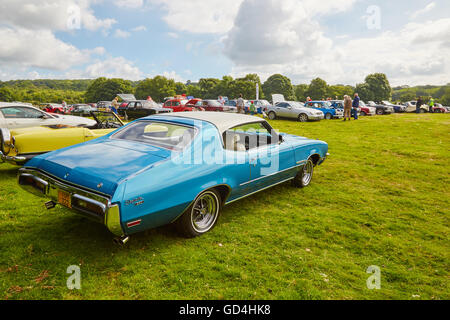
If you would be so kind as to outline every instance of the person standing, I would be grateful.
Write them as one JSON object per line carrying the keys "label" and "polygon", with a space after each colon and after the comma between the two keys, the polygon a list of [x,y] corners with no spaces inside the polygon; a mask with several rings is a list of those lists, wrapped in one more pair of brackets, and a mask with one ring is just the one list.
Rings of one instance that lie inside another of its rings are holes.
{"label": "person standing", "polygon": [[352,100],[349,95],[345,95],[344,98],[344,120],[342,121],[346,121],[348,119],[350,122],[351,118]]}
{"label": "person standing", "polygon": [[435,104],[433,97],[431,97],[429,103],[429,112],[432,113],[434,112],[434,108]]}
{"label": "person standing", "polygon": [[245,103],[243,97],[243,96],[244,95],[240,94],[238,99],[237,100],[236,107],[237,105],[237,113],[244,113],[244,109]]}
{"label": "person standing", "polygon": [[353,116],[355,120],[358,120],[358,112],[360,101],[360,99],[358,93],[355,93],[354,99],[352,104],[353,110]]}
{"label": "person standing", "polygon": [[253,100],[252,102],[251,100],[251,103],[249,109],[251,115],[255,115],[256,111],[256,107]]}
{"label": "person standing", "polygon": [[115,97],[112,102],[111,107],[111,111],[117,114],[119,106],[118,99],[118,97]]}
{"label": "person standing", "polygon": [[423,104],[423,101],[420,95],[417,100],[416,107],[416,113],[420,113],[420,109]]}

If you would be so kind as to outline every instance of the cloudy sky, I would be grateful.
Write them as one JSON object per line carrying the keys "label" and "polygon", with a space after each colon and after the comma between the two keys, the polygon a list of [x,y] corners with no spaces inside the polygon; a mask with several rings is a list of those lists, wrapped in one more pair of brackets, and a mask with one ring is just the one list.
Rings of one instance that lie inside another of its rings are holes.
{"label": "cloudy sky", "polygon": [[204,77],[240,76],[250,73],[258,73],[263,80],[275,72],[290,76],[294,84],[307,83],[313,78],[321,77],[331,84],[355,84],[361,82],[368,73],[385,72],[393,85],[445,84],[450,82],[450,1],[442,0],[242,0],[0,0],[0,80],[50,78],[58,79],[73,78],[119,77],[136,80],[161,74],[180,81],[195,80]]}

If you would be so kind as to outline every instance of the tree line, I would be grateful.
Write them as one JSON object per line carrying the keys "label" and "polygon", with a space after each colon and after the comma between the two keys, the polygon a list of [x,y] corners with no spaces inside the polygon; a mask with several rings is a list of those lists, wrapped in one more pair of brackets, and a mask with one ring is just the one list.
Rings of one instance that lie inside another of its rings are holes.
{"label": "tree line", "polygon": [[375,73],[367,76],[363,82],[354,86],[340,84],[336,85],[330,85],[324,80],[320,78],[313,79],[309,84],[293,85],[289,78],[280,74],[271,75],[263,84],[257,74],[249,74],[244,77],[235,79],[229,75],[221,78],[202,78],[196,83],[189,82],[183,83],[161,76],[157,76],[139,81],[132,81],[118,78],[108,79],[103,77],[92,80],[50,80],[52,79],[0,81],[0,101],[15,101],[30,102],[36,104],[48,102],[59,103],[64,100],[68,103],[81,103],[103,101],[110,101],[119,93],[132,93],[139,99],[145,99],[150,95],[156,102],[162,102],[164,98],[180,94],[184,94],[205,99],[216,99],[220,96],[226,96],[233,100],[241,94],[247,99],[251,100],[256,98],[256,85],[260,88],[259,98],[270,100],[273,93],[283,94],[287,100],[293,100],[304,101],[309,97],[314,100],[333,98],[342,99],[344,95],[353,95],[356,91],[364,101],[373,101],[392,100],[396,102],[414,100],[418,96],[425,98],[425,103],[431,95],[438,101],[446,105],[450,105],[450,84],[443,86],[394,87],[392,89],[385,74]]}

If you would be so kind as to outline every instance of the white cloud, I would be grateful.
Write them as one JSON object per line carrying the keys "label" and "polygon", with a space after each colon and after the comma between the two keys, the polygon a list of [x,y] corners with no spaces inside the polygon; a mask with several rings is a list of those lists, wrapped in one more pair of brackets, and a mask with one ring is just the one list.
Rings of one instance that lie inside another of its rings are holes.
{"label": "white cloud", "polygon": [[177,39],[179,38],[179,35],[176,33],[172,32],[168,32],[167,35],[172,38]]}
{"label": "white cloud", "polygon": [[195,33],[224,33],[232,28],[234,19],[243,0],[229,0],[225,1],[221,0],[188,0],[149,0],[152,4],[161,6],[167,13],[163,18],[169,26],[179,31],[185,31]]}
{"label": "white cloud", "polygon": [[69,74],[72,76],[75,76],[83,78],[95,78],[99,77],[116,78],[122,78],[132,80],[138,80],[143,78],[143,74],[138,67],[135,66],[134,63],[128,60],[123,57],[111,57],[104,60],[98,61],[86,67],[85,71],[81,72],[73,71]]}
{"label": "white cloud", "polygon": [[356,1],[350,0],[303,1],[293,0],[245,0],[241,6],[233,27],[223,39],[223,52],[234,64],[231,74],[235,76],[241,76],[247,73],[258,73],[263,80],[275,73],[281,73],[291,77],[294,83],[308,83],[312,78],[321,77],[331,83],[342,83],[355,84],[363,81],[366,75],[373,72],[385,72],[393,84],[448,83],[450,44],[448,38],[450,31],[450,19],[442,19],[426,23],[413,23],[405,25],[401,30],[394,32],[387,31],[371,38],[337,38],[336,42],[329,38],[318,22],[318,17],[350,9]]}
{"label": "white cloud", "polygon": [[144,2],[143,0],[115,0],[114,3],[115,5],[119,7],[130,8],[135,8],[133,9],[139,8],[143,6]]}
{"label": "white cloud", "polygon": [[415,19],[424,14],[430,11],[435,8],[436,4],[435,2],[431,2],[424,8],[414,12],[414,13],[411,14],[410,19],[414,20]]}
{"label": "white cloud", "polygon": [[116,31],[115,29],[114,37],[119,38],[128,38],[131,34],[130,32],[121,30],[122,29],[117,29]]}
{"label": "white cloud", "polygon": [[48,69],[53,70],[64,70],[78,64],[86,63],[89,59],[92,53],[99,54],[102,49],[97,48],[92,51],[87,50],[85,51],[80,50],[74,46],[64,42],[56,38],[53,33],[47,30],[40,30],[34,31],[23,29],[14,29],[6,27],[7,28],[0,28],[0,38],[3,43],[8,44],[0,46],[0,66],[9,66],[14,65],[18,67],[31,67]]}
{"label": "white cloud", "polygon": [[80,27],[85,28],[89,30],[108,29],[117,21],[113,19],[99,19],[95,17],[90,6],[96,0],[48,0],[44,1],[24,0],[2,0],[0,6],[0,21],[4,24],[14,27],[19,27],[34,30],[41,30],[43,29],[56,31],[60,30],[67,31],[79,21]]}
{"label": "white cloud", "polygon": [[147,30],[147,28],[145,26],[141,25],[141,26],[136,27],[131,30],[134,32],[148,31]]}

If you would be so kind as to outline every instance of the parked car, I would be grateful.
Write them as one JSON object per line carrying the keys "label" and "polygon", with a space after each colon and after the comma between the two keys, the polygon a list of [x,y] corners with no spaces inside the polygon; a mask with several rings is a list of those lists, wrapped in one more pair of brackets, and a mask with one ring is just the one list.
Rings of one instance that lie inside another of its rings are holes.
{"label": "parked car", "polygon": [[[360,101],[360,107],[358,108],[358,112],[360,116],[372,116],[376,115],[376,108],[367,106],[363,101]],[[344,101],[342,100],[331,100],[330,103],[331,103],[333,107],[344,110]]]}
{"label": "parked car", "polygon": [[377,104],[374,102],[373,101],[369,101],[367,104],[368,106],[376,108],[376,114],[379,115],[385,115],[394,113],[394,108],[391,106],[386,106],[381,104]]}
{"label": "parked car", "polygon": [[[147,117],[131,123],[115,132],[88,142],[35,157],[18,173],[18,182],[24,189],[48,199],[47,207],[51,208],[57,203],[104,224],[118,239],[120,243],[125,243],[130,235],[163,225],[174,223],[182,234],[188,237],[200,236],[211,230],[216,225],[223,206],[284,182],[291,181],[295,187],[307,187],[311,182],[315,167],[323,163],[328,155],[328,145],[324,142],[276,132],[264,119],[241,114],[209,112],[186,112]],[[193,160],[192,155],[200,157]]]}
{"label": "parked car", "polygon": [[436,103],[434,107],[433,108],[433,112],[436,113],[448,113],[449,111],[449,107],[446,107],[439,103]]}
{"label": "parked car", "polygon": [[[403,104],[406,108],[405,112],[414,113],[416,112],[416,107],[417,101],[410,101]],[[429,106],[424,104],[420,108],[420,113],[424,113],[429,112]]]}
{"label": "parked car", "polygon": [[324,120],[324,115],[322,111],[304,107],[303,103],[294,101],[284,101],[282,102],[278,102],[275,106],[271,106],[267,107],[267,114],[269,119],[273,120],[277,118],[286,118],[295,119],[301,122]]}
{"label": "parked car", "polygon": [[406,106],[402,105],[397,105],[390,103],[392,102],[386,101],[382,101],[381,104],[386,106],[390,106],[393,107],[395,113],[402,113],[406,112]]}
{"label": "parked car", "polygon": [[172,112],[172,110],[165,108],[160,107],[158,104],[153,101],[143,100],[139,100],[137,101],[133,101],[128,103],[125,107],[121,107],[117,110],[118,114],[128,120],[133,120],[148,116],[150,115],[164,113],[168,113]]}
{"label": "parked car", "polygon": [[175,98],[177,99],[169,99],[164,102],[163,106],[164,108],[168,108],[173,110],[173,112],[181,112],[192,111],[196,111],[194,107],[193,106],[189,106],[185,105],[190,101],[185,99]]}
{"label": "parked car", "polygon": [[56,104],[49,103],[45,104],[41,104],[40,107],[43,111],[50,113],[65,114],[66,112],[66,111],[61,104]]}
{"label": "parked car", "polygon": [[96,124],[95,120],[81,117],[48,113],[37,108],[25,104],[7,103],[0,103],[0,128],[6,128],[11,129],[33,127],[39,126],[62,125],[84,127],[94,126]]}
{"label": "parked car", "polygon": [[324,118],[328,120],[332,119],[336,119],[343,118],[344,114],[344,110],[340,108],[333,107],[333,106],[330,101],[307,101],[309,102],[305,103],[305,107],[311,108],[322,111],[324,115]]}
{"label": "parked car", "polygon": [[92,107],[92,106],[85,104],[75,104],[74,106],[73,104],[70,113],[71,115],[86,116],[90,115],[91,113],[92,112],[97,110],[97,109]]}
{"label": "parked car", "polygon": [[110,107],[111,109],[112,101],[100,101],[98,102],[97,103],[97,109],[100,111],[109,111]]}
{"label": "parked car", "polygon": [[197,106],[201,106],[205,111],[215,111],[226,112],[230,111],[230,108],[228,106],[222,105],[219,101],[215,100],[203,100],[199,102],[198,101]]}
{"label": "parked car", "polygon": [[63,125],[50,125],[44,126],[15,129],[0,128],[0,162],[7,162],[17,165],[22,165],[34,157],[38,155],[91,140],[105,135],[125,125],[116,114],[103,112],[92,111],[90,115],[95,119],[96,124],[89,127],[75,127]]}
{"label": "parked car", "polygon": [[[266,100],[253,100],[254,105],[255,105],[257,115],[258,114],[264,114],[266,111],[268,107],[273,106]],[[250,111],[250,106],[245,106],[244,109],[246,113],[249,113]],[[251,100],[250,103],[251,105]]]}

